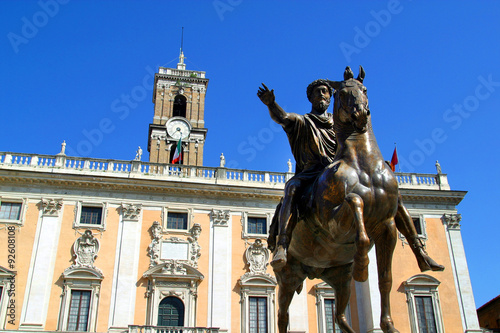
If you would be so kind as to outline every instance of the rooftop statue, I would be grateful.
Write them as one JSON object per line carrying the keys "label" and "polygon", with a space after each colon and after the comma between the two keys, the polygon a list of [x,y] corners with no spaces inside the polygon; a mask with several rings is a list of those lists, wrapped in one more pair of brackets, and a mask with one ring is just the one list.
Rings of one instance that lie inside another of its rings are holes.
{"label": "rooftop statue", "polygon": [[[407,239],[416,257],[420,269],[439,271],[445,269],[429,257],[418,237],[410,215],[403,205],[396,178],[384,160],[376,142],[371,125],[371,118],[366,90],[363,84],[365,73],[362,67],[356,80],[351,69],[347,67],[342,81],[316,80],[307,87],[307,96],[312,105],[312,111],[304,115],[285,112],[275,101],[274,90],[270,90],[264,85],[259,88],[258,96],[268,108],[272,119],[283,127],[288,137],[296,163],[296,174],[286,183],[284,196],[277,208],[270,230],[268,245],[274,253],[271,262],[279,284],[279,296],[278,328],[280,333],[285,333],[288,323],[288,309],[295,291],[300,292],[305,278],[320,278],[336,290],[336,322],[344,332],[354,332],[346,320],[345,311],[350,295],[350,285],[352,278],[363,283],[368,277],[368,251],[375,244],[381,297],[381,327],[384,332],[397,332],[391,317],[389,296],[392,285],[392,258],[399,230]],[[326,113],[332,96],[334,97],[334,115]]]}

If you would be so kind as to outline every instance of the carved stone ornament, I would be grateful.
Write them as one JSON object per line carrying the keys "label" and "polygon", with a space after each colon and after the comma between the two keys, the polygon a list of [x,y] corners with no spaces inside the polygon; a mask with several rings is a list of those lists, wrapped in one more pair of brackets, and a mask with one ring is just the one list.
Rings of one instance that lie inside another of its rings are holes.
{"label": "carved stone ornament", "polygon": [[142,209],[142,205],[126,204],[122,204],[121,209],[123,217],[123,220],[136,221],[138,221]]}
{"label": "carved stone ornament", "polygon": [[246,249],[245,256],[247,262],[249,266],[249,272],[245,273],[243,277],[248,277],[257,275],[262,276],[270,276],[270,274],[266,273],[266,269],[268,264],[269,258],[269,251],[263,243],[261,239],[256,239],[254,243],[250,243],[248,248]]}
{"label": "carved stone ornament", "polygon": [[213,209],[210,214],[210,216],[214,224],[214,226],[226,226],[228,225],[228,221],[230,217],[230,213],[229,210],[224,210],[226,211]]}
{"label": "carved stone ornament", "polygon": [[198,239],[202,230],[201,225],[197,223],[194,224],[190,231],[190,235],[187,240],[177,237],[171,237],[167,239],[163,239],[161,232],[162,230],[160,223],[158,221],[154,221],[150,229],[152,238],[152,241],[148,247],[148,254],[150,257],[150,268],[162,263],[171,261],[173,259],[166,258],[161,253],[162,242],[165,242],[177,244],[187,244],[188,248],[187,247],[188,254],[186,260],[176,259],[173,261],[184,263],[194,268],[198,268],[198,260],[201,255],[201,247],[198,242]]}
{"label": "carved stone ornament", "polygon": [[160,224],[158,221],[154,221],[153,224],[150,229],[152,237],[152,241],[148,247],[148,254],[150,257],[150,268],[160,263],[160,241],[162,237],[161,233],[161,229],[162,229]]}
{"label": "carved stone ornament", "polygon": [[442,218],[445,223],[447,224],[449,230],[450,229],[460,229],[461,215],[462,214],[444,214]]}
{"label": "carved stone ornament", "polygon": [[98,239],[94,237],[91,230],[87,229],[75,242],[73,246],[74,256],[75,254],[75,264],[71,265],[69,269],[80,268],[90,268],[102,273],[99,269],[94,266],[94,263],[98,253],[100,246]]}
{"label": "carved stone ornament", "polygon": [[185,275],[187,274],[187,270],[186,270],[181,262],[177,260],[167,260],[163,269],[162,268],[162,273],[170,275]]}
{"label": "carved stone ornament", "polygon": [[192,266],[196,268],[197,268],[197,266],[198,260],[201,255],[201,247],[198,242],[198,239],[201,233],[202,229],[200,224],[196,222],[190,230],[191,236],[188,237],[188,241],[190,244],[190,253],[189,251],[190,256],[189,260]]}
{"label": "carved stone ornament", "polygon": [[42,199],[41,202],[42,210],[42,214],[45,216],[58,216],[60,210],[63,205],[62,199],[55,199],[57,200],[51,199]]}

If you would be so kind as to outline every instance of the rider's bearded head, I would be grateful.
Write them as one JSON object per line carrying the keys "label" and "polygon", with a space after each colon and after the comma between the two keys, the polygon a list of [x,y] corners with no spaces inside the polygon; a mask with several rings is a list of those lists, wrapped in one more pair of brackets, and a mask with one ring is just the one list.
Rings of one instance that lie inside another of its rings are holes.
{"label": "rider's bearded head", "polygon": [[[333,93],[333,90],[327,80],[319,79],[312,82],[307,88],[307,95],[308,99],[312,104],[314,109],[323,112],[327,110],[330,103],[330,100]],[[325,86],[329,94],[320,94],[322,93],[316,94],[315,89],[321,86]]]}

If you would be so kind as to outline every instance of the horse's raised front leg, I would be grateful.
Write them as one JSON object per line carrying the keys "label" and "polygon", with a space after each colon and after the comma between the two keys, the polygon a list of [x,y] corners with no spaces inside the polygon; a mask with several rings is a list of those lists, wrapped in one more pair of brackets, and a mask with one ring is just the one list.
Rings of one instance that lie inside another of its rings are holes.
{"label": "horse's raised front leg", "polygon": [[379,282],[379,287],[381,298],[381,329],[386,333],[397,333],[399,332],[394,326],[391,314],[390,305],[390,293],[392,286],[392,262],[393,254],[397,240],[397,234],[394,220],[391,219],[390,221],[386,221],[380,231],[375,240],[377,263]]}
{"label": "horse's raised front leg", "polygon": [[326,269],[325,270],[321,277],[324,281],[334,288],[335,292],[335,314],[336,322],[340,329],[345,333],[355,333],[355,332],[348,323],[345,313],[346,308],[349,301],[351,290],[350,284],[352,279],[352,264],[348,264],[343,266]]}
{"label": "horse's raised front leg", "polygon": [[363,209],[364,205],[363,201],[359,195],[351,193],[346,196],[345,200],[348,204],[352,211],[354,216],[354,222],[356,229],[356,252],[354,257],[353,276],[356,281],[363,282],[367,280],[368,276],[368,265],[369,263],[368,252],[370,245],[370,240],[366,232],[363,216]]}
{"label": "horse's raised front leg", "polygon": [[299,262],[288,254],[286,265],[278,271],[275,271],[279,286],[278,295],[278,333],[286,333],[288,325],[289,319],[288,309],[293,298],[295,292],[301,292],[302,284],[306,276]]}

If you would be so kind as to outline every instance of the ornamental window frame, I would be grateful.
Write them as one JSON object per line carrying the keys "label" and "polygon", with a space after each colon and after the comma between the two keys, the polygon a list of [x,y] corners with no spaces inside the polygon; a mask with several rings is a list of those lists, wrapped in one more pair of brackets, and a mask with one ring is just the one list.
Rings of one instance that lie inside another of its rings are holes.
{"label": "ornamental window frame", "polygon": [[64,271],[63,276],[63,288],[61,296],[61,300],[59,320],[57,326],[59,331],[67,331],[71,301],[73,291],[90,291],[91,293],[87,326],[87,330],[84,332],[96,332],[97,327],[98,307],[100,295],[101,284],[103,277],[102,273],[95,269],[84,267],[71,268],[71,267]]}
{"label": "ornamental window frame", "polygon": [[[162,233],[167,234],[171,233],[178,234],[189,235],[192,227],[194,218],[193,213],[193,208],[188,208],[177,206],[162,207],[162,214],[161,218],[162,222]],[[168,228],[168,213],[180,213],[187,214],[187,229],[178,229]]]}
{"label": "ornamental window frame", "polygon": [[444,333],[443,319],[439,296],[438,287],[441,282],[434,277],[424,274],[418,274],[403,282],[407,299],[411,331],[413,333],[419,332],[417,310],[416,301],[415,297],[421,296],[426,297],[431,297],[434,314],[437,333]]}
{"label": "ornamental window frame", "polygon": [[[1,287],[0,296],[0,329],[5,329],[6,322],[10,319],[8,312],[8,306],[10,302],[12,294],[8,291],[15,292],[15,284],[13,284],[15,280],[16,275],[16,271],[12,271],[0,265],[0,289]],[[14,288],[14,290],[11,289],[12,285]]]}
{"label": "ornamental window frame", "polygon": [[[73,222],[73,228],[76,229],[80,228],[91,229],[95,229],[105,231],[106,229],[106,223],[109,203],[105,202],[99,202],[81,201],[77,201],[75,207],[75,218]],[[102,212],[100,224],[90,224],[80,223],[82,212],[82,207],[89,207],[102,208]]]}
{"label": "ornamental window frame", "polygon": [[[318,323],[318,333],[326,333],[327,331],[326,321],[325,304],[325,300],[334,300],[335,308],[335,312],[337,303],[335,292],[333,288],[325,282],[321,282],[314,286],[316,299],[316,304]],[[352,325],[351,315],[350,302],[347,305],[345,312],[346,317],[349,324]],[[336,328],[337,324],[334,315],[333,321]]]}
{"label": "ornamental window frame", "polygon": [[179,298],[184,303],[184,327],[196,327],[196,322],[198,287],[204,277],[197,269],[183,262],[172,260],[168,260],[149,269],[143,274],[143,278],[148,281],[146,295],[147,300],[146,315],[146,325],[157,326],[159,306],[162,300],[170,296]]}
{"label": "ornamental window frame", "polygon": [[276,298],[276,288],[277,282],[273,277],[264,275],[253,276],[253,275],[244,276],[239,280],[240,286],[241,319],[241,332],[249,332],[250,325],[250,297],[263,297],[267,298],[267,321],[268,333],[276,333],[276,306],[275,302]]}
{"label": "ornamental window frame", "polygon": [[6,197],[0,196],[0,208],[3,202],[4,203],[14,203],[21,204],[20,212],[19,215],[19,219],[0,219],[0,223],[5,224],[24,226],[25,219],[28,206],[28,199],[26,198],[14,197]]}
{"label": "ornamental window frame", "polygon": [[[427,225],[426,220],[424,214],[410,214],[413,223],[415,226],[415,219],[418,219],[420,225],[421,233],[418,233],[418,230],[416,230],[417,232],[417,236],[422,239],[425,240],[427,240],[428,236],[427,235]],[[415,229],[417,229],[416,226]]]}
{"label": "ornamental window frame", "polygon": [[[241,220],[242,224],[242,239],[255,238],[260,238],[269,236],[269,231],[273,215],[273,212],[251,211],[243,211]],[[266,218],[266,234],[255,233],[251,233],[247,231],[249,226],[248,219],[251,218]]]}

